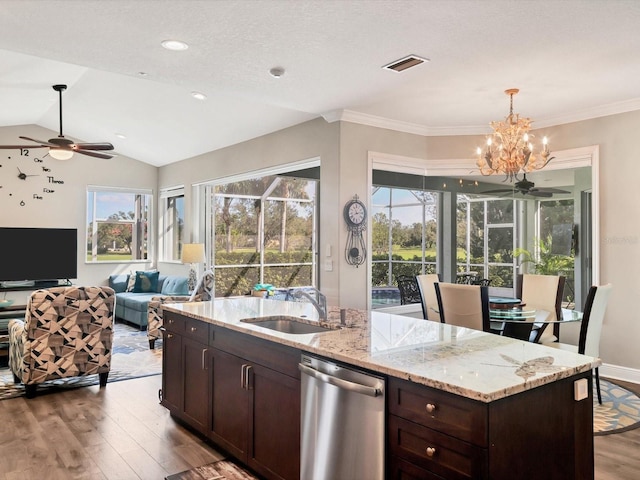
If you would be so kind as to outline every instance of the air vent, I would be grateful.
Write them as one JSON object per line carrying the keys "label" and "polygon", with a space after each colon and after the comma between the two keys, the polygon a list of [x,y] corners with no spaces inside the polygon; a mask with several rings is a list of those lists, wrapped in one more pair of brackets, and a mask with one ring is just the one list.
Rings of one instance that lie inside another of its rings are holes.
{"label": "air vent", "polygon": [[402,58],[382,67],[384,69],[391,70],[396,72],[400,72],[428,61],[430,60],[413,55],[409,55],[409,56]]}

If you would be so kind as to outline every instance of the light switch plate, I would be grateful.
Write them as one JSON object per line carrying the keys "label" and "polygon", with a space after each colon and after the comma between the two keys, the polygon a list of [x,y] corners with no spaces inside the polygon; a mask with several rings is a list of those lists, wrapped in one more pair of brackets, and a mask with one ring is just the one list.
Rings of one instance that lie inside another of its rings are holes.
{"label": "light switch plate", "polygon": [[326,259],[324,263],[324,270],[328,272],[333,271],[333,261],[329,259]]}
{"label": "light switch plate", "polygon": [[585,378],[574,381],[574,400],[579,401],[588,398],[588,382]]}

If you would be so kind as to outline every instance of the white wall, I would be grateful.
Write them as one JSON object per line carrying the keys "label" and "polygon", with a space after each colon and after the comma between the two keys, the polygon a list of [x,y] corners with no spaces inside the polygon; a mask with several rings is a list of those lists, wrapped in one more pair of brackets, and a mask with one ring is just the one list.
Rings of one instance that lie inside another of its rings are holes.
{"label": "white wall", "polygon": [[[19,150],[0,150],[0,222],[2,227],[53,227],[78,229],[78,278],[74,283],[86,285],[104,285],[110,274],[131,271],[131,264],[89,264],[85,262],[86,226],[86,189],[88,185],[146,188],[151,189],[156,193],[157,171],[156,167],[119,155],[108,161],[77,154],[69,161],[58,161],[46,156],[46,149],[31,149],[28,157],[21,157]],[[32,125],[0,128],[0,145],[24,143],[17,137],[21,135],[41,139],[47,139],[57,136],[56,132]],[[54,193],[42,194],[43,200],[32,200],[33,192],[40,192],[45,184],[44,176],[32,177],[22,180],[17,178],[18,168],[28,174],[51,175],[57,180],[62,180],[64,184],[53,184]],[[25,299],[29,292],[7,292],[7,298]],[[136,264],[137,269],[148,266],[149,264]],[[20,206],[19,199],[25,199],[25,206]],[[42,166],[49,168],[52,172],[43,172]],[[39,157],[43,162],[33,161]]]}

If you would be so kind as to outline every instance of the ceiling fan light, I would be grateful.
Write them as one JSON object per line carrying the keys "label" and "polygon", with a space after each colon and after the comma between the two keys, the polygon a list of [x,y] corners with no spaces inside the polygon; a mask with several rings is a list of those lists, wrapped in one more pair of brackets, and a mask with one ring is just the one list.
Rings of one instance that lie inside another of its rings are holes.
{"label": "ceiling fan light", "polygon": [[73,156],[73,151],[64,149],[58,149],[50,148],[49,151],[49,155],[53,158],[57,160],[68,160],[72,158]]}

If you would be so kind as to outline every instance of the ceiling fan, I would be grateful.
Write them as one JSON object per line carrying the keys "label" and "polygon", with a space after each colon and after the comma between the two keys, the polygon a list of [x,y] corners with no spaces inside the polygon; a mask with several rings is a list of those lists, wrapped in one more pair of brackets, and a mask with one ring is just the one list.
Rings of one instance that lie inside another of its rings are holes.
{"label": "ceiling fan", "polygon": [[554,188],[536,188],[534,183],[526,179],[526,174],[524,174],[523,179],[513,184],[513,188],[507,188],[485,191],[484,194],[494,194],[505,193],[503,194],[519,193],[523,195],[528,195],[538,197],[543,197],[548,198],[553,196],[553,194],[567,194],[571,192],[565,190]]}
{"label": "ceiling fan", "polygon": [[34,139],[29,137],[21,136],[18,138],[32,142],[40,145],[0,145],[0,149],[21,149],[44,148],[49,148],[49,155],[59,160],[66,160],[72,157],[74,152],[102,159],[112,159],[115,154],[103,153],[100,151],[108,151],[114,149],[113,145],[107,142],[95,143],[76,143],[71,140],[64,137],[62,129],[62,92],[67,89],[67,85],[59,84],[51,86],[59,95],[59,116],[60,132],[58,137],[50,139],[46,141]]}

